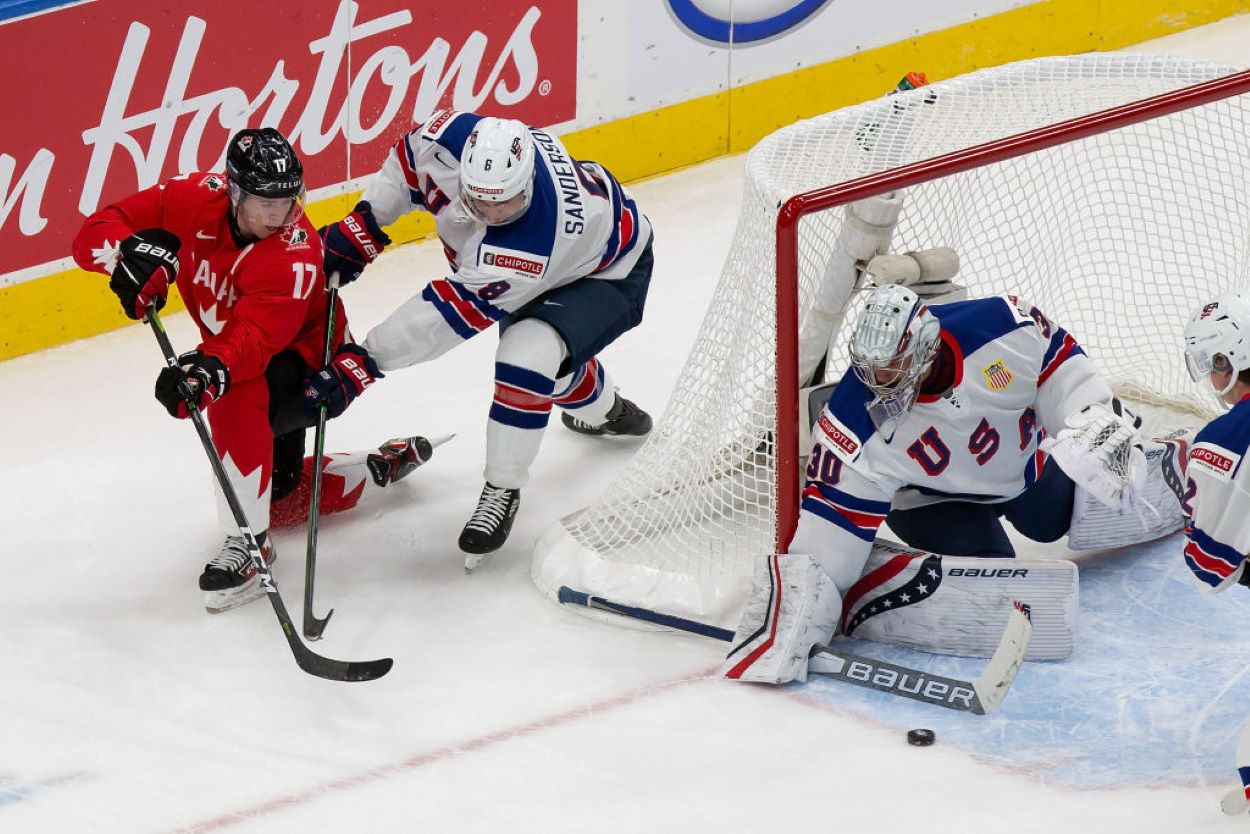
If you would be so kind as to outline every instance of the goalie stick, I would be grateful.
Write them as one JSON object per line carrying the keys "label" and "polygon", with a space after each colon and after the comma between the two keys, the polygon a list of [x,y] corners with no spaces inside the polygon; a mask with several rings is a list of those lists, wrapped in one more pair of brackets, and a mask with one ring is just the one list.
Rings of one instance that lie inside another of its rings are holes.
{"label": "goalie stick", "polygon": [[[1017,601],[996,651],[978,678],[968,681],[925,673],[919,670],[855,654],[835,647],[820,645],[814,647],[808,668],[810,672],[829,676],[848,683],[951,709],[983,715],[993,711],[1000,705],[1012,685],[1027,652],[1032,630],[1029,606]],[[692,620],[615,602],[563,586],[558,591],[559,602],[607,612],[669,628],[732,643],[733,631]]]}
{"label": "goalie stick", "polygon": [[[207,425],[197,405],[184,393],[187,408],[221,489],[247,547],[249,556],[280,623],[296,662],[302,670],[312,675],[330,680],[349,682],[367,681],[382,677],[391,669],[394,661],[390,658],[359,662],[349,662],[326,658],[311,651],[301,640],[279,593],[275,582],[262,556],[259,544],[251,529],[238,497],[212,442]],[[146,320],[151,326],[169,367],[177,367],[178,359],[156,310],[149,308]]]}
{"label": "goalie stick", "polygon": [[830,676],[847,682],[949,709],[984,715],[994,711],[1006,696],[1023,662],[1032,631],[1030,607],[1017,600],[998,647],[979,677],[971,681],[930,674],[888,662],[865,657],[827,646],[818,645],[813,648],[808,671]]}

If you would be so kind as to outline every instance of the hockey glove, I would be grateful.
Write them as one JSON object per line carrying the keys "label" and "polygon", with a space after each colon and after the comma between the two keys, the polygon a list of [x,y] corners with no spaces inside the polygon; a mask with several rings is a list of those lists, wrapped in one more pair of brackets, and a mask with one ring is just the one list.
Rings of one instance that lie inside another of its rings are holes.
{"label": "hockey glove", "polygon": [[303,406],[308,416],[315,421],[319,406],[325,405],[328,418],[334,418],[342,414],[354,399],[376,380],[385,377],[374,360],[362,346],[350,343],[343,343],[326,368],[318,372],[310,372],[305,380]]}
{"label": "hockey glove", "polygon": [[181,242],[175,234],[160,228],[150,228],[136,232],[120,242],[118,253],[118,261],[112,272],[109,286],[119,299],[126,315],[132,319],[142,319],[150,305],[159,310],[164,306],[169,287],[176,279],[179,267],[178,252]]}
{"label": "hockey glove", "polygon": [[1147,467],[1133,415],[1124,413],[1118,408],[1114,411],[1099,402],[1078,410],[1066,418],[1067,428],[1043,440],[1038,448],[1050,454],[1068,477],[1110,509],[1123,513],[1137,501],[1147,478]]}
{"label": "hockey glove", "polygon": [[166,367],[159,373],[155,386],[155,398],[163,404],[170,415],[183,420],[189,416],[188,401],[202,409],[225,394],[230,384],[230,374],[223,362],[216,357],[204,354],[197,350],[180,355],[178,367]]}
{"label": "hockey glove", "polygon": [[337,223],[321,228],[319,232],[325,244],[324,266],[327,277],[338,271],[341,285],[345,285],[356,279],[367,265],[377,258],[385,246],[391,242],[389,237],[382,231],[373,215],[371,205],[362,199],[355,207],[353,212]]}

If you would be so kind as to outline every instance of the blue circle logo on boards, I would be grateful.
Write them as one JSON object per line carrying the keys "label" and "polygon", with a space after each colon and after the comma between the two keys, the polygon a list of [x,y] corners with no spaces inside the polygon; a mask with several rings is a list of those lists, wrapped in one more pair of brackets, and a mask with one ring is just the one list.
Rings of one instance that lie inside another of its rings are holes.
{"label": "blue circle logo on boards", "polygon": [[[764,40],[798,27],[829,1],[826,0],[704,0],[668,0],[669,7],[682,25],[695,35],[714,42],[743,44]],[[732,23],[729,14],[732,8],[733,13]]]}

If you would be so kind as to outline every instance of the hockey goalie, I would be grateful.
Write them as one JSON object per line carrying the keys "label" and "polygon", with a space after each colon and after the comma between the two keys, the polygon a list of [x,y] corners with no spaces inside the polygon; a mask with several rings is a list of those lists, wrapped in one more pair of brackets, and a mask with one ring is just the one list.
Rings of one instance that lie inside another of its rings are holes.
{"label": "hockey goalie", "polygon": [[[850,366],[833,387],[812,427],[812,445],[796,533],[785,557],[759,559],[749,600],[721,673],[729,679],[778,683],[806,678],[809,649],[832,638],[862,592],[863,582],[882,571],[864,572],[883,522],[910,548],[944,556],[1008,559],[1016,554],[1003,526],[1004,519],[1029,540],[1052,543],[1066,536],[1074,549],[1125,545],[1179,530],[1182,515],[1165,473],[1176,471],[1180,445],[1143,442],[1137,420],[1123,408],[1075,338],[1031,303],[1011,295],[968,300],[953,281],[958,259],[950,250],[883,256],[903,203],[901,194],[887,194],[850,205],[815,306],[800,334],[800,370],[809,378],[819,367],[850,293],[863,284],[867,299],[849,335]],[[932,592],[921,574],[924,559],[908,559],[910,596]],[[918,612],[914,629],[933,628]]]}

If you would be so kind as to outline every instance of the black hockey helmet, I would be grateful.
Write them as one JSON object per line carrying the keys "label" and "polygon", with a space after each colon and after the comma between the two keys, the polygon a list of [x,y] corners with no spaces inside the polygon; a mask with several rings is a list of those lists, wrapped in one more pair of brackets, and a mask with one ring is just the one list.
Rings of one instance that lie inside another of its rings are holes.
{"label": "black hockey helmet", "polygon": [[300,197],[304,191],[302,164],[287,140],[278,130],[269,127],[254,129],[242,129],[230,140],[226,158],[226,170],[229,180],[247,193],[266,198]]}

